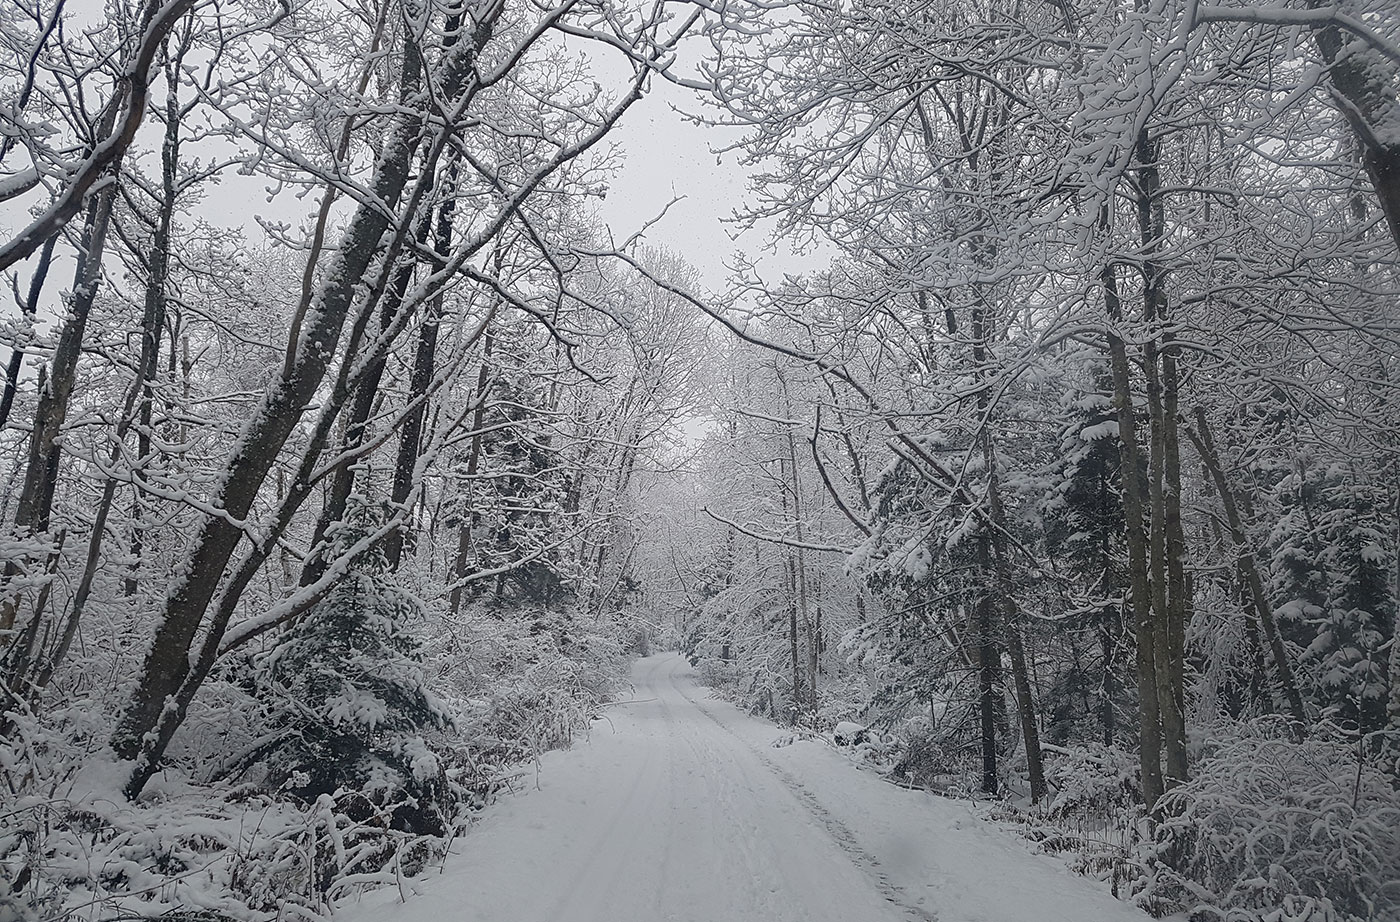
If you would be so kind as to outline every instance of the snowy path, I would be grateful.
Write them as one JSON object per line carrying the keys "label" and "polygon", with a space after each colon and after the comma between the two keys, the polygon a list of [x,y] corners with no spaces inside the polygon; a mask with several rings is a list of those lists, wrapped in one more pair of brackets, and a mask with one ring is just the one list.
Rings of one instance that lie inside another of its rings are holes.
{"label": "snowy path", "polygon": [[610,720],[594,723],[591,740],[545,757],[538,790],[503,801],[455,845],[442,873],[411,882],[416,894],[400,905],[396,891],[377,891],[337,916],[348,922],[802,922],[1142,922],[1148,918],[1049,858],[1031,855],[1023,843],[975,818],[964,805],[897,788],[855,768],[829,749],[809,741],[773,749],[781,730],[707,697],[684,658],[669,654],[642,659],[634,669],[634,696],[609,709]]}

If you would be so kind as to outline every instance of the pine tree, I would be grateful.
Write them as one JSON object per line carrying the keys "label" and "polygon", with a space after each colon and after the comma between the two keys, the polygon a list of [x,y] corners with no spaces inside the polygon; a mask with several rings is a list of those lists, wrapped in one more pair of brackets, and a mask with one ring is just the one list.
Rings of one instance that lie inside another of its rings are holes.
{"label": "pine tree", "polygon": [[[290,730],[284,743],[270,758],[271,778],[306,800],[354,789],[378,806],[393,806],[391,817],[395,826],[436,835],[445,832],[450,804],[443,768],[424,736],[451,724],[446,710],[425,686],[419,644],[406,627],[423,617],[423,603],[390,582],[382,552],[376,546],[357,555],[326,597],[292,628],[285,640],[260,663],[261,686],[272,699],[277,719]],[[371,532],[373,518],[361,505],[334,537],[342,554]]]}
{"label": "pine tree", "polygon": [[1348,729],[1367,733],[1385,726],[1388,683],[1386,656],[1381,649],[1392,634],[1394,611],[1386,570],[1389,554],[1384,547],[1386,536],[1368,496],[1354,485],[1337,482],[1330,491],[1335,507],[1324,524],[1328,540],[1324,555],[1329,575],[1328,595],[1323,616],[1317,624],[1316,637],[1304,652],[1303,661],[1315,665],[1325,712]]}
{"label": "pine tree", "polygon": [[1116,415],[1107,391],[1112,386],[1103,367],[1085,369],[1100,383],[1098,391],[1070,392],[1061,401],[1069,416],[1063,431],[1054,484],[1042,505],[1047,551],[1073,573],[1083,595],[1074,626],[1093,632],[1096,650],[1082,648],[1077,631],[1064,638],[1071,655],[1054,681],[1046,731],[1052,742],[1066,743],[1079,729],[1096,722],[1101,742],[1111,747],[1120,729],[1116,711],[1130,682],[1117,671],[1130,660],[1131,649],[1121,649],[1132,638],[1123,619],[1123,595],[1128,584],[1124,548],[1124,518]]}
{"label": "pine tree", "polygon": [[1323,715],[1350,731],[1366,733],[1384,727],[1389,683],[1384,646],[1394,631],[1395,605],[1388,582],[1389,540],[1375,504],[1353,473],[1338,465],[1325,470],[1299,465],[1299,472],[1279,483],[1279,497],[1284,510],[1272,534],[1274,578],[1272,588],[1282,632],[1303,650],[1300,660]]}

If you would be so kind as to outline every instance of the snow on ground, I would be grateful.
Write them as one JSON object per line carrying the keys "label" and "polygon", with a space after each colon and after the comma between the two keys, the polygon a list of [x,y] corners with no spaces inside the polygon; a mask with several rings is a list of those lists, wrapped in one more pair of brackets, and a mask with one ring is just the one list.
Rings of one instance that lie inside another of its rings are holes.
{"label": "snow on ground", "polygon": [[544,756],[537,789],[503,801],[454,846],[442,872],[405,884],[410,896],[400,906],[398,890],[376,891],[337,915],[345,922],[726,922],[1142,922],[1149,918],[1049,857],[1033,855],[1025,842],[977,818],[967,805],[888,785],[819,743],[800,742],[774,749],[782,730],[707,696],[684,657],[670,653],[640,660],[633,671],[634,695],[609,710],[610,720],[594,723],[590,741]]}

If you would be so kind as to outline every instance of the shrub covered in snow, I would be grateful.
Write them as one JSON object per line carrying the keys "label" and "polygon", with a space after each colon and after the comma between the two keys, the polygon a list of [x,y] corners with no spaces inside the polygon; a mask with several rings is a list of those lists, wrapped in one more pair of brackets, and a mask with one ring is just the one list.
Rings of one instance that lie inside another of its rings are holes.
{"label": "shrub covered in snow", "polygon": [[123,775],[118,765],[92,760],[53,796],[22,796],[0,816],[0,921],[176,917],[243,920],[327,918],[336,899],[360,888],[394,882],[419,871],[442,852],[445,840],[391,830],[384,813],[373,813],[359,821],[348,816],[327,795],[308,807],[271,795],[191,784],[174,774],[153,785],[153,797],[137,805],[124,801],[118,790]]}
{"label": "shrub covered in snow", "polygon": [[1045,812],[1050,818],[1061,819],[1097,812],[1134,813],[1139,803],[1136,755],[1123,749],[1106,747],[1098,744],[1086,744],[1073,748],[1046,747],[1046,778],[1053,794]]}
{"label": "shrub covered in snow", "polygon": [[537,607],[498,609],[474,607],[455,619],[443,618],[446,628],[427,642],[425,664],[433,676],[433,687],[454,714],[457,729],[448,742],[454,775],[484,783],[505,764],[533,758],[546,750],[568,745],[596,716],[625,680],[627,664],[622,633],[609,631],[606,624],[580,624],[572,615]]}
{"label": "shrub covered in snow", "polygon": [[1400,918],[1400,801],[1390,778],[1358,759],[1355,746],[1329,741],[1294,742],[1266,732],[1253,732],[1215,743],[1189,783],[1171,790],[1159,804],[1162,817],[1151,845],[1151,874],[1137,896],[1139,902],[1193,909],[1193,918],[1270,922],[1340,922],[1344,920],[1392,920]]}
{"label": "shrub covered in snow", "polygon": [[1036,806],[1008,801],[997,805],[991,813],[1048,852],[1062,856],[1075,872],[1109,882],[1114,896],[1127,896],[1144,874],[1140,843],[1144,824],[1138,784],[1136,755],[1120,748],[1088,743],[1072,747],[1045,746],[1045,775],[1051,792],[1049,801]]}
{"label": "shrub covered in snow", "polygon": [[397,884],[436,860],[470,815],[521,771],[517,763],[568,742],[596,716],[627,673],[622,634],[606,623],[579,621],[566,612],[538,607],[470,605],[457,617],[398,588],[368,559],[352,569],[323,602],[249,660],[231,660],[207,683],[170,751],[170,758],[137,804],[121,796],[125,768],[104,755],[114,697],[73,696],[41,713],[8,712],[9,732],[0,743],[0,922],[151,917],[184,912],[183,918],[254,920],[328,918],[336,901],[365,888]]}

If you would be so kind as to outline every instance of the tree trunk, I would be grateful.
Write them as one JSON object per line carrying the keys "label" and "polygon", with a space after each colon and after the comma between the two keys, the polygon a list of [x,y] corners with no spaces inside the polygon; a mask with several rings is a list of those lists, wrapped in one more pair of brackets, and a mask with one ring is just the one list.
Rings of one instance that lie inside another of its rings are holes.
{"label": "tree trunk", "polygon": [[1002,611],[1002,627],[1011,664],[1013,681],[1023,739],[1025,743],[1028,773],[1032,802],[1039,803],[1047,793],[1034,699],[1018,621],[1019,608],[1012,592],[1010,566],[1005,539],[1007,522],[1000,496],[995,453],[988,433],[983,429],[983,452],[988,475],[988,501],[992,530],[991,539],[994,574]]}
{"label": "tree trunk", "polygon": [[[1117,731],[1116,708],[1119,692],[1116,673],[1116,658],[1118,639],[1121,633],[1122,611],[1116,601],[1101,608],[1098,626],[1103,678],[1100,694],[1099,712],[1103,746],[1110,748],[1114,745]],[[1110,599],[1120,590],[1110,542],[1110,533],[1106,527],[1100,527],[1098,552],[1103,594]],[[1107,509],[1112,489],[1111,480],[1101,467],[1098,479],[1098,504],[1100,509]]]}
{"label": "tree trunk", "polygon": [[[335,472],[312,536],[312,549],[303,567],[300,580],[301,587],[309,586],[321,578],[330,562],[326,557],[331,548],[327,538],[332,526],[343,521],[354,486],[357,464],[343,462]],[[379,348],[369,361],[365,373],[357,385],[340,448],[341,455],[347,459],[363,446],[368,432],[368,423],[381,396],[380,387],[388,362],[388,348]],[[414,271],[415,261],[406,257],[395,270],[388,291],[382,299],[380,313],[379,337],[388,337],[401,310]],[[416,244],[421,246],[427,237],[429,223],[426,217],[418,225]]]}
{"label": "tree trunk", "polygon": [[[1180,546],[1169,546],[1168,523],[1174,516],[1179,526],[1180,512],[1170,510],[1178,495],[1169,495],[1168,480],[1180,484],[1180,470],[1170,470],[1176,438],[1176,419],[1166,410],[1159,325],[1167,320],[1166,273],[1156,260],[1165,237],[1165,219],[1159,167],[1160,141],[1151,139],[1144,128],[1135,144],[1139,177],[1136,200],[1137,219],[1144,258],[1140,269],[1143,277],[1143,318],[1150,333],[1142,349],[1149,413],[1149,553],[1154,679],[1165,760],[1164,791],[1187,778],[1183,696],[1176,693],[1182,682],[1173,676],[1173,631],[1171,612],[1181,605]],[[1169,572],[1175,557],[1175,579]]]}
{"label": "tree trunk", "polygon": [[802,710],[803,701],[802,690],[802,667],[799,651],[799,617],[795,587],[796,578],[795,561],[790,552],[787,556],[787,566],[789,597],[788,614],[788,627],[792,685],[792,708],[791,723],[795,725]]}
{"label": "tree trunk", "polygon": [[1293,724],[1292,730],[1295,738],[1301,740],[1307,725],[1306,710],[1280,633],[1267,597],[1254,553],[1250,548],[1235,496],[1229,484],[1215,448],[1204,410],[1197,406],[1195,416],[1199,432],[1186,431],[1212,478],[1221,499],[1232,540],[1236,547],[1239,566],[1243,573],[1255,614],[1272,655],[1278,691],[1284,701]]}
{"label": "tree trunk", "polygon": [[[1388,661],[1389,683],[1389,695],[1387,705],[1387,719],[1386,728],[1391,735],[1393,749],[1400,750],[1400,613],[1394,617],[1390,652]],[[1396,533],[1396,547],[1395,558],[1393,562],[1396,591],[1400,594],[1400,463],[1391,468],[1397,476],[1395,484],[1396,493],[1393,511]]]}
{"label": "tree trunk", "polygon": [[1179,722],[1169,734],[1165,754],[1167,775],[1178,784],[1190,780],[1186,734],[1185,657],[1185,628],[1192,609],[1192,588],[1185,569],[1186,544],[1181,511],[1182,484],[1181,479],[1179,405],[1179,376],[1177,364],[1177,350],[1170,332],[1164,332],[1162,353],[1165,486],[1164,499],[1167,584],[1166,639],[1166,667],[1169,695],[1173,712]]}
{"label": "tree trunk", "polygon": [[[797,544],[792,550],[795,572],[795,600],[801,625],[807,641],[806,680],[808,693],[807,706],[814,714],[818,707],[817,675],[819,658],[817,634],[811,618],[808,575],[803,544],[805,535],[804,520],[805,511],[802,499],[795,434],[792,425],[787,425],[785,433],[791,476],[794,534]],[[787,417],[792,418],[793,409],[787,383],[781,371],[777,371]]]}
{"label": "tree trunk", "polygon": [[1130,596],[1137,660],[1136,672],[1139,703],[1139,761],[1144,805],[1151,811],[1163,791],[1161,759],[1161,732],[1156,690],[1156,668],[1152,635],[1153,618],[1148,578],[1148,555],[1140,447],[1133,404],[1129,362],[1125,344],[1113,325],[1123,321],[1115,270],[1110,263],[1101,270],[1101,280],[1110,327],[1106,332],[1114,390],[1113,399],[1119,426],[1120,470],[1125,521],[1125,536],[1129,554]]}
{"label": "tree trunk", "polygon": [[[979,721],[981,760],[981,792],[994,796],[998,793],[997,714],[997,697],[1000,693],[997,661],[999,654],[993,637],[994,623],[993,606],[990,593],[985,586],[973,605],[972,616],[973,620],[972,633],[975,644],[979,697]],[[982,572],[990,573],[990,555],[986,539],[979,539],[979,558],[986,564]]]}
{"label": "tree trunk", "polygon": [[[483,343],[483,353],[475,391],[478,404],[473,414],[472,425],[473,431],[466,470],[466,488],[469,492],[479,468],[482,445],[482,429],[486,407],[486,394],[489,383],[489,361],[493,344],[493,334],[487,331]],[[453,615],[460,613],[467,563],[472,541],[472,530],[476,514],[468,502],[461,512],[462,517],[458,531],[458,543],[452,573],[453,582],[450,597],[450,608]]]}
{"label": "tree trunk", "polygon": [[1112,628],[1113,624],[1107,609],[1100,615],[1099,636],[1103,673],[1103,681],[1100,693],[1099,712],[1102,744],[1107,748],[1111,748],[1115,745],[1116,729],[1116,714],[1115,707],[1118,691],[1115,671],[1116,633]]}
{"label": "tree trunk", "polygon": [[29,451],[28,463],[16,513],[16,524],[24,531],[43,532],[48,528],[61,453],[58,438],[67,415],[88,318],[101,282],[101,266],[116,187],[110,184],[94,197],[84,231],[75,287],[68,303],[69,311],[50,365],[47,386],[40,394]]}
{"label": "tree trunk", "polygon": [[[99,566],[102,544],[106,534],[106,524],[112,508],[118,484],[117,478],[107,477],[98,505],[89,537],[84,569],[70,604],[69,612],[54,648],[41,667],[35,682],[36,691],[45,688],[55,672],[66,658],[86,607]],[[144,382],[138,369],[138,375],[130,390],[118,425],[113,435],[113,444],[108,463],[110,468],[115,469],[122,453],[122,444],[132,423],[132,412]]]}
{"label": "tree trunk", "polygon": [[[169,275],[171,237],[177,194],[180,141],[181,110],[174,83],[167,89],[165,133],[161,151],[161,176],[162,194],[148,258],[143,308],[141,349],[138,368],[142,379],[142,389],[137,430],[137,459],[132,474],[135,491],[132,523],[131,568],[124,582],[124,593],[128,596],[136,595],[144,548],[144,530],[141,501],[141,473],[150,460],[152,442],[150,434],[153,414],[153,393],[152,386],[159,369],[161,337],[165,324]],[[178,68],[180,57],[173,63]]]}
{"label": "tree trunk", "polygon": [[[983,527],[984,534],[979,543],[979,563],[996,597],[996,604],[988,602],[988,612],[999,608],[1002,615],[1002,632],[1011,661],[1012,676],[1020,725],[1025,746],[1032,801],[1038,803],[1046,793],[1036,711],[1016,616],[1019,610],[1014,594],[1007,543],[1008,525],[1000,494],[996,450],[991,434],[992,408],[988,379],[992,356],[990,346],[992,331],[985,300],[980,289],[971,314],[972,353],[975,377],[980,383],[977,399],[981,428],[978,436],[986,477],[987,522]],[[999,652],[990,635],[990,614],[985,627],[990,636],[981,644],[981,654],[999,658]],[[991,249],[974,242],[974,249],[983,251],[979,263],[991,266],[996,255]],[[984,709],[993,703],[986,695],[987,676],[982,675]],[[984,791],[986,784],[986,742],[984,738]],[[983,730],[988,726],[984,715]]]}
{"label": "tree trunk", "polygon": [[[52,256],[58,237],[57,233],[45,241],[33,273],[24,303],[21,308],[23,325],[26,332],[30,332],[37,313],[38,302],[52,262]],[[3,394],[0,398],[0,431],[7,425],[18,385],[18,381],[25,354],[24,344],[16,341],[11,348],[11,354],[7,366]]]}
{"label": "tree trunk", "polygon": [[1022,638],[1016,620],[1018,609],[1014,600],[1007,594],[1003,599],[1003,625],[1013,676],[1013,684],[1016,696],[1023,738],[1025,742],[1028,774],[1032,803],[1040,803],[1047,795],[1048,789],[1044,774],[1042,754],[1033,695]]}
{"label": "tree trunk", "polygon": [[[1378,51],[1336,26],[1313,28],[1313,38],[1329,67],[1330,80],[1334,89],[1343,102],[1339,107],[1362,146],[1364,167],[1371,180],[1396,247],[1400,251],[1400,138],[1392,127],[1400,121],[1400,105],[1394,93],[1395,66],[1383,58]],[[1309,0],[1308,7],[1321,10],[1329,5],[1321,0]]]}
{"label": "tree trunk", "polygon": [[[295,350],[294,358],[271,385],[242,432],[210,504],[222,514],[206,516],[195,540],[190,563],[174,579],[131,702],[120,718],[111,742],[120,758],[135,759],[189,671],[189,650],[230,558],[243,534],[242,525],[275,459],[319,387],[337,348],[342,326],[380,248],[392,214],[408,182],[410,165],[421,140],[422,117],[409,102],[417,95],[422,61],[416,46],[408,44],[401,75],[401,101],[404,106],[381,149],[371,187],[374,201],[359,205],[349,223],[334,265],[328,270]],[[127,795],[139,793],[140,785],[128,785]]]}
{"label": "tree trunk", "polygon": [[[408,399],[413,405],[402,425],[392,484],[390,502],[396,508],[408,502],[416,482],[415,473],[427,408],[426,395],[435,373],[437,340],[443,312],[443,296],[440,292],[433,297],[422,325],[410,377]],[[434,249],[441,260],[450,254],[454,203],[452,193],[455,187],[456,165],[455,160],[446,167],[444,185],[445,195],[434,232]],[[398,569],[409,533],[406,529],[396,529],[385,541],[385,555],[390,570]]]}
{"label": "tree trunk", "polygon": [[[800,652],[800,634],[799,625],[804,614],[800,609],[797,550],[788,546],[785,556],[785,573],[787,597],[789,648],[792,683],[792,723],[796,724],[804,706],[803,685],[804,664]],[[783,521],[789,521],[791,516],[788,497],[788,479],[783,472],[789,462],[780,456],[778,460],[779,468],[779,493]]]}
{"label": "tree trunk", "polygon": [[[101,281],[101,266],[116,188],[114,179],[94,195],[89,203],[78,255],[74,288],[67,300],[68,311],[46,377],[41,375],[38,402],[30,437],[26,467],[15,515],[15,534],[22,538],[48,531],[62,450],[58,439],[66,420],[89,315]],[[14,628],[22,598],[12,583],[28,569],[21,561],[12,560],[5,565],[3,597],[0,601],[0,631]]]}

